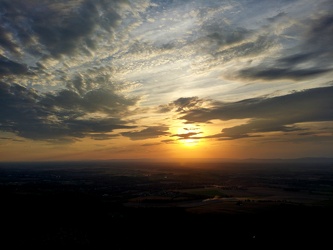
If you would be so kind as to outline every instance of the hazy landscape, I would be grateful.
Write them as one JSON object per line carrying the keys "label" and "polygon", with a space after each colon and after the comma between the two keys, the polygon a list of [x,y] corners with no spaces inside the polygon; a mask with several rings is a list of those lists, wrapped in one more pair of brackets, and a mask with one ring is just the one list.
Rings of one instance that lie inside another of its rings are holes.
{"label": "hazy landscape", "polygon": [[224,161],[214,160],[198,161],[192,160],[158,161],[137,161],[133,160],[94,162],[12,163],[2,163],[0,169],[0,187],[2,218],[2,241],[14,246],[69,247],[79,247],[121,249],[128,249],[132,247],[148,249],[171,249],[193,247],[211,249],[217,244],[231,243],[235,245],[286,244],[295,243],[299,245],[314,243],[319,246],[329,241],[331,232],[325,225],[332,225],[333,191],[333,159],[299,159],[297,160],[270,160]]}

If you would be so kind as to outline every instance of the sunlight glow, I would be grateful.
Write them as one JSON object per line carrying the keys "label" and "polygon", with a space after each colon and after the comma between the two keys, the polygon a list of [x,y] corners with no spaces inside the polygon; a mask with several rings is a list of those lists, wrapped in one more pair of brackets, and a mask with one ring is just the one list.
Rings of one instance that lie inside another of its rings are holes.
{"label": "sunlight glow", "polygon": [[197,146],[199,141],[198,139],[183,139],[181,140],[180,140],[183,145],[189,147]]}
{"label": "sunlight glow", "polygon": [[202,133],[201,128],[193,125],[187,125],[186,127],[182,127],[177,130],[177,134],[179,142],[184,146],[189,147],[198,146],[200,139],[197,137],[200,137]]}

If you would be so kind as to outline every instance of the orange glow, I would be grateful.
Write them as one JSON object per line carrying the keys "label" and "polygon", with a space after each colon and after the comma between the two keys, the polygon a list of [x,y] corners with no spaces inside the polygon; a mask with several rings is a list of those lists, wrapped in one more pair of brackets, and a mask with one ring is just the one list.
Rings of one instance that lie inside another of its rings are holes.
{"label": "orange glow", "polygon": [[180,143],[182,145],[186,147],[189,147],[200,146],[200,139],[197,137],[200,137],[202,134],[201,128],[190,124],[191,125],[186,125],[178,128],[176,136],[177,136]]}
{"label": "orange glow", "polygon": [[181,139],[180,141],[184,146],[189,147],[193,147],[198,145],[199,141],[199,139]]}

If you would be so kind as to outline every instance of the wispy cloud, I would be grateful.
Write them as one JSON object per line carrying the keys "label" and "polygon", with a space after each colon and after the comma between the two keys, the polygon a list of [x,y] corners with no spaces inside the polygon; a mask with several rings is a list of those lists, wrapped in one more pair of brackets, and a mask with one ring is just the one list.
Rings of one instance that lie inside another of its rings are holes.
{"label": "wispy cloud", "polygon": [[300,92],[292,93],[288,95],[269,98],[264,98],[246,99],[241,101],[228,103],[219,103],[215,102],[215,106],[210,108],[199,108],[186,111],[182,110],[180,113],[180,119],[184,119],[188,123],[206,123],[212,120],[217,119],[224,121],[235,119],[250,119],[247,123],[227,128],[222,129],[222,133],[217,136],[221,137],[232,138],[236,139],[248,136],[252,134],[260,134],[274,131],[289,132],[303,129],[294,124],[305,122],[328,121],[333,121],[333,114],[332,110],[333,104],[332,98],[333,94],[333,87],[325,87],[306,90]]}
{"label": "wispy cloud", "polygon": [[333,14],[324,12],[316,15],[311,18],[311,22],[308,20],[301,20],[305,23],[309,23],[309,27],[305,28],[301,39],[301,43],[293,48],[282,53],[282,56],[271,63],[267,64],[266,60],[261,64],[256,67],[240,70],[240,76],[248,78],[252,78],[256,79],[260,78],[268,80],[285,79],[291,79],[296,80],[301,79],[305,79],[309,77],[315,77],[333,70],[333,68],[329,63],[333,56],[333,50],[330,44],[333,38]]}
{"label": "wispy cloud", "polygon": [[174,134],[170,137],[177,137],[181,140],[182,139],[194,139],[198,138],[195,136],[202,133],[203,132],[187,132],[189,133]]}
{"label": "wispy cloud", "polygon": [[151,126],[141,130],[140,130],[125,132],[121,133],[122,136],[128,137],[132,140],[143,140],[153,138],[157,138],[161,136],[169,135],[168,129],[170,129],[166,126]]}

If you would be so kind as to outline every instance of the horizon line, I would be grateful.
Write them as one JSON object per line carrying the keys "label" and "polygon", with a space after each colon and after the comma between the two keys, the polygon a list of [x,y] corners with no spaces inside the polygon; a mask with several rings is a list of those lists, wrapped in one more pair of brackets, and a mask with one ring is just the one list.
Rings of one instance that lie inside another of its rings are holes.
{"label": "horizon line", "polygon": [[250,161],[248,162],[260,161],[313,161],[320,161],[333,162],[333,157],[305,157],[283,158],[184,158],[179,157],[177,158],[122,158],[100,159],[89,159],[81,160],[77,159],[71,160],[32,160],[10,161],[0,161],[0,164],[13,164],[18,163],[16,164],[33,163],[85,163],[102,162],[100,163],[107,162],[118,162],[116,161],[127,162],[125,161],[131,162],[135,161],[140,162],[168,162],[183,161],[194,162],[192,161],[201,162],[243,162]]}

